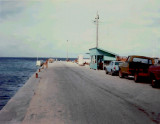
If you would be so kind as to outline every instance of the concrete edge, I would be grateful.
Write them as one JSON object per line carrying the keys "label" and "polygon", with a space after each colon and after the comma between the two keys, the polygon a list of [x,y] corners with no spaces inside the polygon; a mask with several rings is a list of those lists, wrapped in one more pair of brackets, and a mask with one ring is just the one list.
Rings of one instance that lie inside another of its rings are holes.
{"label": "concrete edge", "polygon": [[38,84],[40,80],[40,78],[35,78],[35,73],[37,73],[36,71],[28,80],[17,92],[8,102],[3,108],[0,112],[0,124],[18,124],[22,122],[24,118],[27,111],[27,109],[31,100],[33,95],[34,95],[34,91],[35,91]]}

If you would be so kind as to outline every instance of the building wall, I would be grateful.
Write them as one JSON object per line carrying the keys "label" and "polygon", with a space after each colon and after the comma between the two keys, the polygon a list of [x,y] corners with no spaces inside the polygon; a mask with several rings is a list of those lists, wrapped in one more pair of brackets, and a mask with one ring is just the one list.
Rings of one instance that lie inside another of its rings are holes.
{"label": "building wall", "polygon": [[92,54],[90,64],[90,68],[95,69],[97,69],[97,58],[94,54],[93,56]]}
{"label": "building wall", "polygon": [[109,60],[109,61],[116,60],[116,56],[115,55],[105,51],[98,49],[95,48],[93,49],[88,50],[90,51],[91,60],[90,64],[90,68],[95,69],[97,69],[97,56],[101,55],[102,57],[103,55],[103,64],[104,66],[104,61]]}

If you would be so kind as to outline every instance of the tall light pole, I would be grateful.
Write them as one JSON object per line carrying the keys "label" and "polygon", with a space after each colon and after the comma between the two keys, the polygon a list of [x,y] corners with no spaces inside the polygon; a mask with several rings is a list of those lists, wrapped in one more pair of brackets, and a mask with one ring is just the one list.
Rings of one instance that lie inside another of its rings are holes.
{"label": "tall light pole", "polygon": [[96,34],[96,48],[98,48],[98,21],[99,17],[98,12],[97,10],[97,15],[95,19],[96,19],[96,27],[97,25]]}
{"label": "tall light pole", "polygon": [[67,41],[67,62],[68,60],[68,39]]}

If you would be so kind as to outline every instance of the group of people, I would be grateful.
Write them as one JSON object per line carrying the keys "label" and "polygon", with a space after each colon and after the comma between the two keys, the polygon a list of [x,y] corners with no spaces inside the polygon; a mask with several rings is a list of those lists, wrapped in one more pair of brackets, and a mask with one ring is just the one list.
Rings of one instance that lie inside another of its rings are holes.
{"label": "group of people", "polygon": [[42,65],[42,69],[46,68],[44,67],[48,68],[48,60],[49,62],[48,58]]}

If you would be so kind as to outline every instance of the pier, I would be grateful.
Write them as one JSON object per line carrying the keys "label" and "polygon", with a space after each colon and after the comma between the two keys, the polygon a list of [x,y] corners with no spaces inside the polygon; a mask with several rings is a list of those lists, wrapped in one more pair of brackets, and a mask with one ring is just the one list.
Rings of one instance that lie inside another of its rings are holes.
{"label": "pier", "polygon": [[[142,83],[136,83],[131,79],[120,79],[119,77],[115,76],[106,75],[104,70],[94,70],[89,68],[89,66],[79,66],[78,64],[70,62],[59,62],[49,63],[47,68],[42,69],[37,71],[26,83],[16,94],[0,112],[0,124],[126,124],[150,124],[154,123],[159,124],[160,122],[160,98],[159,100],[160,93],[160,89],[153,89],[150,84]],[[35,74],[38,73],[38,77],[36,79]]]}

